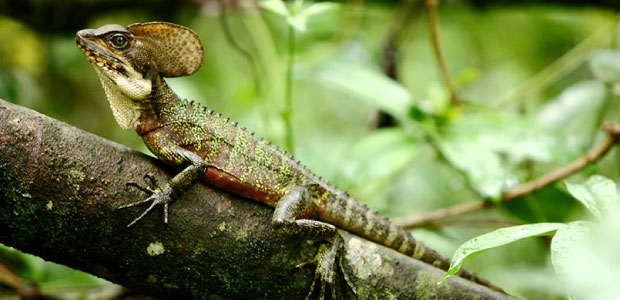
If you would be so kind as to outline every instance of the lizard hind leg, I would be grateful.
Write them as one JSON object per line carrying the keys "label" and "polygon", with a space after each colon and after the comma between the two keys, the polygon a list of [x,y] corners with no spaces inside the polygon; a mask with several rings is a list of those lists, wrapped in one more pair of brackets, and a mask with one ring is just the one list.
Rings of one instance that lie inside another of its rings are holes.
{"label": "lizard hind leg", "polygon": [[282,229],[286,234],[295,235],[300,235],[306,238],[313,239],[329,239],[336,234],[336,227],[327,223],[315,220],[309,218],[316,214],[316,206],[314,205],[311,193],[308,187],[302,186],[287,187],[283,196],[277,203],[272,220],[272,224],[277,228]]}
{"label": "lizard hind leg", "polygon": [[[319,299],[324,300],[325,296],[325,289],[328,284],[330,286],[331,294],[331,299],[336,299],[335,283],[337,271],[337,266],[336,262],[338,251],[342,246],[343,241],[337,233],[330,242],[321,244],[313,262],[316,266],[314,277],[308,293],[305,299],[309,300],[313,293],[316,286],[317,280],[321,285],[319,292]],[[306,265],[308,263],[298,265],[298,267]]]}
{"label": "lizard hind leg", "polygon": [[336,299],[335,282],[337,270],[337,266],[336,262],[338,251],[342,246],[342,241],[335,226],[320,221],[309,219],[305,219],[315,215],[316,208],[309,188],[304,186],[294,186],[286,189],[285,193],[276,206],[272,221],[273,225],[278,228],[282,229],[285,234],[292,235],[298,235],[306,238],[323,241],[317,253],[312,261],[298,265],[297,267],[302,267],[309,264],[316,264],[315,275],[309,292],[306,299],[310,298],[314,292],[318,281],[320,283],[319,298],[324,300],[326,286],[330,287],[332,299]]}

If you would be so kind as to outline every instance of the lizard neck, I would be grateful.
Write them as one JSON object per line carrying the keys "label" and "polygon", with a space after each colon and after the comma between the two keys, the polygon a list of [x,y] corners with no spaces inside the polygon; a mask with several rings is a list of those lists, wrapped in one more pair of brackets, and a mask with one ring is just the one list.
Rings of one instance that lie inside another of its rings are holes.
{"label": "lizard neck", "polygon": [[167,124],[169,116],[175,113],[171,111],[181,100],[179,96],[170,88],[161,76],[156,76],[154,80],[152,80],[152,90],[149,96],[145,99],[141,101],[140,114],[139,121],[136,127],[136,132],[141,136],[158,129]]}

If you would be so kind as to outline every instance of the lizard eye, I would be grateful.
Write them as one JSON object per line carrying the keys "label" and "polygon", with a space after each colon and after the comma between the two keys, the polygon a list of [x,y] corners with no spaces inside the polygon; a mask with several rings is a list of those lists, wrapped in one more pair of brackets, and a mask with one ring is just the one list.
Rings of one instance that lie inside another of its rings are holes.
{"label": "lizard eye", "polygon": [[116,48],[121,50],[127,47],[129,43],[128,42],[128,38],[121,34],[117,34],[113,36],[112,36],[110,40],[111,44]]}

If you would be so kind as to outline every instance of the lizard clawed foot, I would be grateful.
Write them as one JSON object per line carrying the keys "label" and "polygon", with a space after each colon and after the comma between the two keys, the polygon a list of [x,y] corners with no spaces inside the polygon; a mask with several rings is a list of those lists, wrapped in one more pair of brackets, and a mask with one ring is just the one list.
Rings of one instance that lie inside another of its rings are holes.
{"label": "lizard clawed foot", "polygon": [[309,300],[313,293],[318,281],[320,285],[319,299],[324,300],[325,298],[325,292],[326,286],[329,286],[331,291],[331,299],[336,299],[335,279],[337,270],[336,260],[339,247],[341,247],[342,240],[339,238],[335,238],[334,241],[322,244],[319,248],[319,250],[313,261],[300,264],[296,267],[302,267],[309,264],[316,264],[316,267],[313,281],[310,287],[309,292],[305,299]]}
{"label": "lizard clawed foot", "polygon": [[[159,186],[159,185],[155,177],[151,174],[145,174],[143,178],[147,184],[147,186],[142,185],[132,181],[126,183],[126,187],[131,187],[136,188],[144,192],[149,195],[152,195]],[[130,207],[126,205],[118,208]]]}
{"label": "lizard clawed foot", "polygon": [[130,227],[147,215],[152,209],[159,205],[163,205],[164,217],[164,223],[168,224],[168,204],[171,200],[171,193],[170,188],[166,185],[162,187],[158,185],[157,181],[150,173],[144,176],[145,181],[148,181],[148,186],[143,186],[134,182],[125,183],[127,187],[133,187],[139,189],[150,196],[144,200],[139,201],[120,206],[116,208],[117,210],[136,206],[146,203],[152,202],[150,206],[139,216],[126,226]]}

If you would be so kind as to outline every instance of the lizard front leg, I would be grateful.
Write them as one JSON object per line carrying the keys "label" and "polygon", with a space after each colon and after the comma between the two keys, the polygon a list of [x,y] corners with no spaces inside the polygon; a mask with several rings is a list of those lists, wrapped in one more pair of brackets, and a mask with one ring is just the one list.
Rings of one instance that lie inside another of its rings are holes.
{"label": "lizard front leg", "polygon": [[[330,285],[332,299],[336,299],[336,295],[334,284],[337,269],[336,262],[338,249],[342,246],[342,240],[338,234],[336,227],[330,224],[308,218],[315,214],[316,206],[313,202],[312,196],[309,188],[304,186],[293,186],[285,189],[284,195],[278,202],[272,220],[272,224],[276,227],[281,229],[287,234],[294,235],[296,234],[309,239],[319,239],[325,242],[320,246],[313,262],[316,263],[315,275],[306,300],[313,294],[317,280],[320,280],[321,287],[319,293],[320,299],[324,299],[325,287]],[[300,266],[307,265],[302,263]]]}
{"label": "lizard front leg", "polygon": [[169,203],[173,201],[180,196],[200,179],[206,172],[208,165],[201,157],[194,153],[183,148],[178,147],[170,151],[169,155],[178,159],[183,165],[187,165],[183,170],[163,185],[159,186],[152,177],[149,176],[151,187],[143,187],[131,182],[127,185],[135,187],[149,194],[147,199],[135,202],[118,207],[117,209],[121,209],[135,206],[150,202],[152,203],[142,214],[129,223],[127,227],[131,226],[140,220],[150,212],[154,208],[159,205],[163,205],[164,223],[168,224],[168,209]]}

